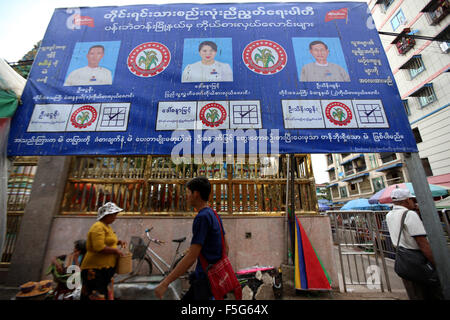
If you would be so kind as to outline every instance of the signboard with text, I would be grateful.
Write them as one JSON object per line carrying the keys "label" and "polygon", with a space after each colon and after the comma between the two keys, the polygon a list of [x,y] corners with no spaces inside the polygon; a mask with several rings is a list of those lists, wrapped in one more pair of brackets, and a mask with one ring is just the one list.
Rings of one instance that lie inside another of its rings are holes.
{"label": "signboard with text", "polygon": [[[417,147],[380,39],[366,4],[354,2],[334,3],[262,3],[139,5],[133,6],[56,9],[35,60],[17,112],[12,121],[8,149],[8,155],[145,154],[171,154],[176,148],[198,154],[213,144],[214,153],[252,153],[262,148],[271,153],[416,152]],[[237,148],[240,143],[245,144],[245,150]]]}

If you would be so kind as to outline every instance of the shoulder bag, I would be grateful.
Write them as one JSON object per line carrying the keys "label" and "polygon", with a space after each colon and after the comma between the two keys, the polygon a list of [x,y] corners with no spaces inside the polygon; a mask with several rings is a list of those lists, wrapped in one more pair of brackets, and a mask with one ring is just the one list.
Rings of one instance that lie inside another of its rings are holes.
{"label": "shoulder bag", "polygon": [[225,295],[230,292],[234,290],[235,300],[242,300],[242,290],[241,285],[238,280],[229,260],[225,252],[225,244],[223,234],[223,229],[219,218],[215,210],[213,210],[218,221],[221,230],[222,246],[222,257],[217,263],[213,264],[209,264],[202,254],[199,256],[203,269],[207,275],[210,285],[211,291],[213,295],[216,300],[223,300]]}
{"label": "shoulder bag", "polygon": [[436,270],[424,255],[421,250],[416,250],[404,248],[399,246],[401,236],[404,226],[404,222],[408,212],[406,209],[403,214],[396,248],[396,255],[394,269],[395,271],[401,278],[428,286],[434,286],[439,285],[439,281]]}

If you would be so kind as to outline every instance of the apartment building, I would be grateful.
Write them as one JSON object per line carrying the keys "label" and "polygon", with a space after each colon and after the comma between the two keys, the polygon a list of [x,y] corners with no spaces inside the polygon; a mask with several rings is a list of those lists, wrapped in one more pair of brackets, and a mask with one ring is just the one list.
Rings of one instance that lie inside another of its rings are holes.
{"label": "apartment building", "polygon": [[[450,0],[370,0],[368,3],[376,26],[379,31],[397,33],[399,36],[380,35],[385,51],[395,78],[404,107],[407,114],[418,146],[420,158],[429,171],[426,175],[437,176],[445,175],[450,173],[450,45],[450,29],[449,24]],[[428,40],[414,38],[410,35],[426,36]]]}
{"label": "apartment building", "polygon": [[[394,36],[379,34],[397,85],[403,105],[395,107],[404,108],[410,122],[426,174],[430,183],[450,180],[450,30],[449,25],[450,0],[368,0],[368,4],[378,31],[398,34]],[[330,188],[333,201],[342,202],[361,197],[369,197],[374,193],[389,185],[409,181],[402,154],[398,153],[383,153],[379,154],[326,154],[330,182],[327,187]],[[411,35],[423,36],[427,39],[417,39]]]}
{"label": "apartment building", "polygon": [[409,181],[408,173],[404,165],[403,155],[399,153],[357,154],[352,153],[334,154],[326,154],[327,168],[330,182],[327,187],[330,189],[332,201],[338,203],[362,197],[367,198],[378,191],[390,185]]}

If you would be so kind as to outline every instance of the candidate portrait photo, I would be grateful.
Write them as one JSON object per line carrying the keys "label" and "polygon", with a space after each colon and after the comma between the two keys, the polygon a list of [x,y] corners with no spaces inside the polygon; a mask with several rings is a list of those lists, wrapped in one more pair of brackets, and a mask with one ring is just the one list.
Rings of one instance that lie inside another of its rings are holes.
{"label": "candidate portrait photo", "polygon": [[182,74],[181,82],[218,82],[233,81],[232,62],[232,38],[216,38],[212,39],[196,38],[192,39],[185,39],[184,44]]}
{"label": "candidate portrait photo", "polygon": [[350,82],[350,78],[339,38],[292,38],[298,74],[300,82]]}
{"label": "candidate portrait photo", "polygon": [[120,45],[120,41],[110,41],[106,42],[76,42],[74,50],[68,69],[64,83],[64,86],[111,85],[113,81]]}

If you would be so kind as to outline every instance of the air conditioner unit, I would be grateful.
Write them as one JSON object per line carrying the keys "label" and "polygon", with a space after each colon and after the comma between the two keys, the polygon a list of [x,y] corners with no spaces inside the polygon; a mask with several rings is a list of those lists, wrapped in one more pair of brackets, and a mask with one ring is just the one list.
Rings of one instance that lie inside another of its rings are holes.
{"label": "air conditioner unit", "polygon": [[448,42],[442,42],[441,44],[440,42],[440,47],[443,53],[448,53],[450,50],[450,43]]}

